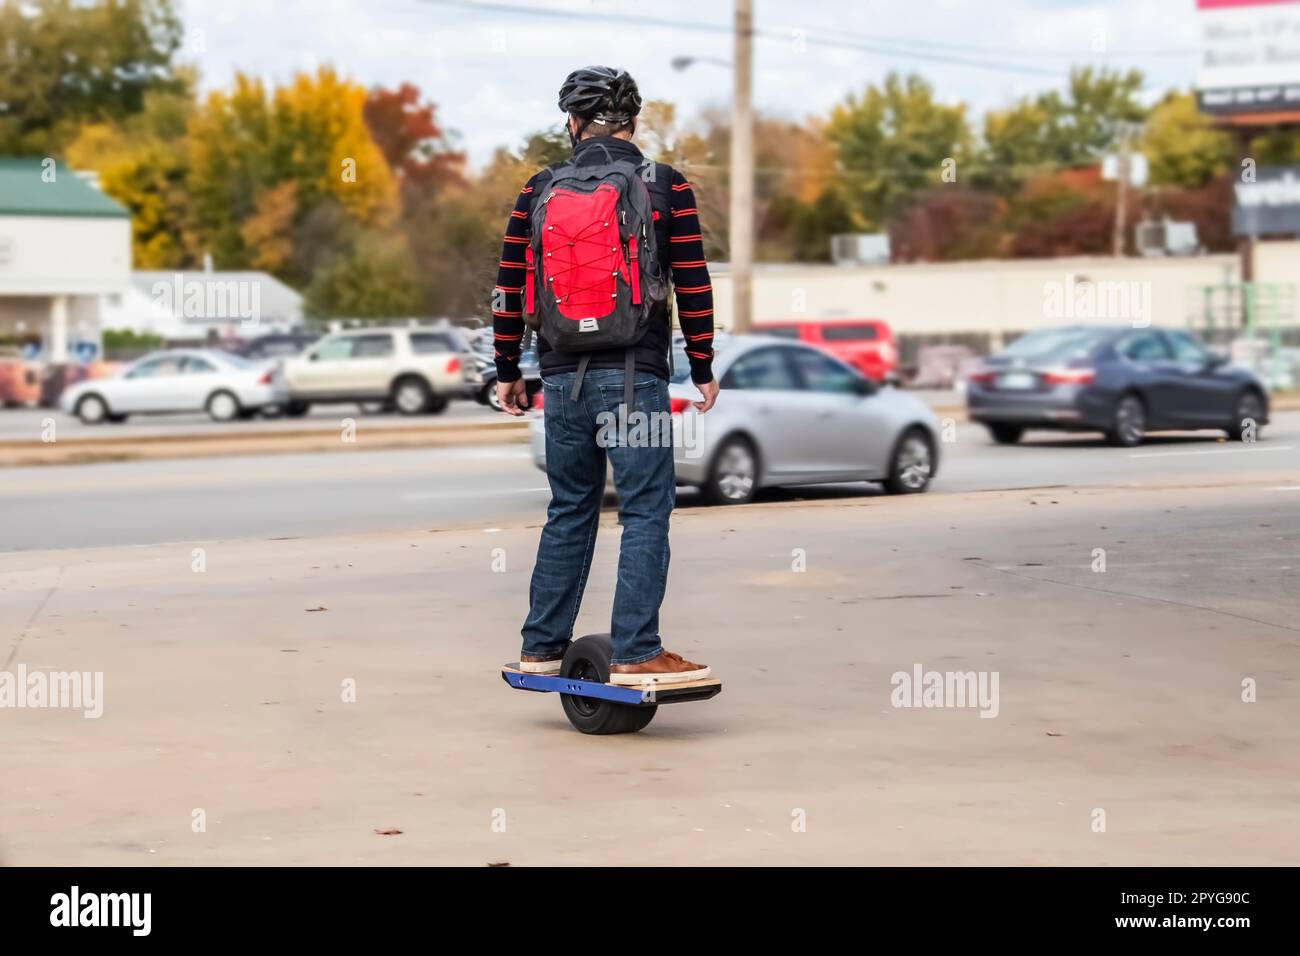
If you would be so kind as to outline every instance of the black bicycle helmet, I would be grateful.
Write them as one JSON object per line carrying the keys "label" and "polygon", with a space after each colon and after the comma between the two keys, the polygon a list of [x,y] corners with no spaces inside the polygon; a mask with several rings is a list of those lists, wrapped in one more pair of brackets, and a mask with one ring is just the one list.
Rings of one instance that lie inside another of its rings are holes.
{"label": "black bicycle helmet", "polygon": [[560,90],[558,104],[563,112],[577,116],[586,124],[594,121],[604,125],[622,126],[632,121],[640,113],[642,102],[635,80],[624,70],[605,66],[591,66],[573,71],[565,80]]}

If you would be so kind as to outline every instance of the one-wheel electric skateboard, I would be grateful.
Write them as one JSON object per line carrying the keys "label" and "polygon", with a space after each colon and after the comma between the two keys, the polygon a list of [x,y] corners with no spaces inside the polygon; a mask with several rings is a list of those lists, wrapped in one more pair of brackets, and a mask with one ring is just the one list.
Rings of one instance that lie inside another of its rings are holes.
{"label": "one-wheel electric skateboard", "polygon": [[722,691],[721,681],[713,678],[645,686],[628,686],[609,683],[611,650],[610,636],[606,634],[584,636],[571,643],[563,658],[559,675],[541,675],[522,672],[517,664],[503,665],[502,677],[512,687],[529,691],[559,693],[565,714],[576,729],[587,734],[612,734],[637,732],[647,726],[657,711],[658,705],[708,699]]}

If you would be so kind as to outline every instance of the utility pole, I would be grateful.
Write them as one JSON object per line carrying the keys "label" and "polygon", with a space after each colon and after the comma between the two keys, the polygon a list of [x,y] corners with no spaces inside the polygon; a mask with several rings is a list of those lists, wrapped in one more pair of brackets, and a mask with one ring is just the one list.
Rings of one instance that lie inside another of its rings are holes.
{"label": "utility pole", "polygon": [[734,49],[733,63],[734,80],[730,166],[730,268],[732,295],[732,330],[741,333],[749,331],[753,322],[752,279],[754,213],[753,200],[754,178],[752,96],[753,22],[753,0],[735,0]]}
{"label": "utility pole", "polygon": [[1130,128],[1126,122],[1121,127],[1118,156],[1117,199],[1112,246],[1112,255],[1118,258],[1124,256],[1127,225],[1127,199],[1128,187],[1131,177],[1131,135]]}

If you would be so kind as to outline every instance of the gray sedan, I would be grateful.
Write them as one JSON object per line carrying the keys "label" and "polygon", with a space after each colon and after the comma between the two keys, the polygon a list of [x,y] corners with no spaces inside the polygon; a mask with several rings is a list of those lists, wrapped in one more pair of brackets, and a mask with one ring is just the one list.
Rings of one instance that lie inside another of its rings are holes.
{"label": "gray sedan", "polygon": [[[700,416],[689,403],[702,399],[690,381],[688,363],[679,348],[674,357],[674,378],[669,387],[677,484],[700,487],[714,503],[748,503],[760,488],[834,482],[879,481],[892,493],[924,492],[938,469],[938,427],[935,417],[925,402],[894,388],[877,386],[828,353],[786,340],[754,335],[727,338],[717,344],[713,370],[722,387],[718,402],[707,415]],[[536,465],[545,471],[544,419],[540,415],[532,422],[532,448]]]}

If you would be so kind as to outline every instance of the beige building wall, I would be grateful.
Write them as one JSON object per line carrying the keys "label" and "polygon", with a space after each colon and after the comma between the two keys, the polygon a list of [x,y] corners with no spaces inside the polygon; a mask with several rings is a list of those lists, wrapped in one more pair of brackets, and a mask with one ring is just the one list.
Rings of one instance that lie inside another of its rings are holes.
{"label": "beige building wall", "polygon": [[[1086,257],[1040,260],[992,260],[972,262],[908,264],[861,267],[806,264],[760,264],[755,268],[755,320],[873,317],[886,320],[898,336],[946,335],[968,333],[1016,333],[1067,322],[1124,322],[1145,319],[1155,325],[1184,326],[1195,287],[1237,281],[1239,262],[1234,254],[1220,254],[1182,258],[1132,258]],[[1256,261],[1256,279],[1260,282],[1300,283],[1300,241],[1259,243]],[[1064,311],[1068,297],[1084,295],[1083,280],[1094,282],[1100,312],[1107,313],[1106,292],[1113,312],[1121,287],[1101,285],[1123,283],[1133,295],[1127,314],[1070,315]],[[713,267],[716,317],[721,328],[731,327],[731,292],[725,264]]]}

